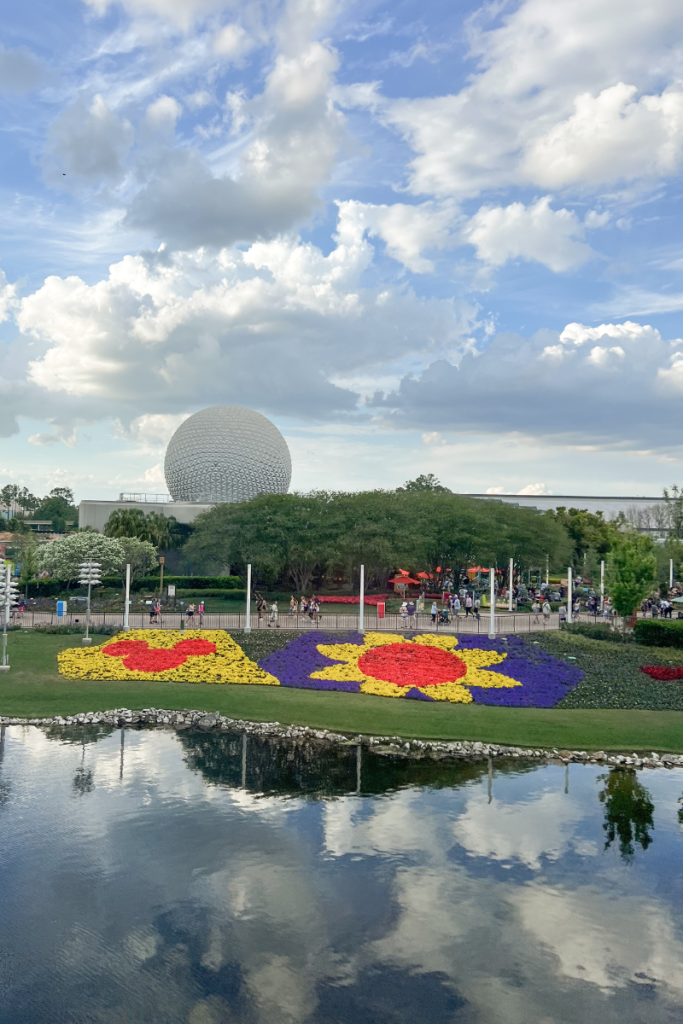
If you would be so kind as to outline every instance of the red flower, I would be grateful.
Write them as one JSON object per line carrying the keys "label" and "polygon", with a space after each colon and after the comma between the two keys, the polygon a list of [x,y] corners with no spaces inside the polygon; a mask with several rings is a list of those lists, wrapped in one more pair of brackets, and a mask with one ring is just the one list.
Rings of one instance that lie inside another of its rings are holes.
{"label": "red flower", "polygon": [[200,638],[183,640],[176,643],[173,648],[150,648],[146,641],[138,640],[125,640],[116,642],[103,647],[103,653],[113,657],[121,657],[126,670],[145,672],[160,672],[183,665],[189,656],[206,656],[216,653],[216,645]]}
{"label": "red flower", "polygon": [[455,655],[442,649],[416,645],[399,643],[385,645],[371,649],[362,655],[357,662],[360,671],[376,679],[407,687],[437,685],[457,680],[467,673],[467,665]]}
{"label": "red flower", "polygon": [[662,681],[670,681],[679,679],[683,679],[683,665],[675,668],[662,666],[641,666],[641,671],[647,674],[653,678]]}

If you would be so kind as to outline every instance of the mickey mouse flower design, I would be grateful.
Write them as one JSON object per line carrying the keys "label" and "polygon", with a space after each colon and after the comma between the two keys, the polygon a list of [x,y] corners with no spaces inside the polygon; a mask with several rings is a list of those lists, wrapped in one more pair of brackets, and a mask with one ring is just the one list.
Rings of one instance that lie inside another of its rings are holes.
{"label": "mickey mouse flower design", "polygon": [[486,670],[490,666],[502,663],[508,655],[491,650],[458,648],[458,639],[454,636],[426,634],[409,639],[404,636],[371,632],[364,635],[362,644],[345,643],[316,645],[320,654],[338,663],[310,673],[312,679],[358,684],[360,692],[374,695],[469,703],[474,700],[468,687],[489,688],[509,688],[521,686],[520,682],[508,676]]}

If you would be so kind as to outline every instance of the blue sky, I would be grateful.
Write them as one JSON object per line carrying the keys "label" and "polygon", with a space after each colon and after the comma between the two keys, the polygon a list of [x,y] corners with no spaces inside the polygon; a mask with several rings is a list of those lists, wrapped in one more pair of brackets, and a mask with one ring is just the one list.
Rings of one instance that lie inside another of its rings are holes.
{"label": "blue sky", "polygon": [[58,5],[36,1],[3,14],[0,56],[0,476],[39,491],[70,482],[79,497],[111,496],[127,490],[163,491],[162,452],[181,419],[208,404],[233,403],[254,407],[276,421],[292,448],[294,488],[392,487],[421,472],[434,472],[454,490],[571,494],[655,494],[681,477],[680,401],[683,390],[681,188],[683,157],[683,8],[672,0],[530,0],[486,4],[351,3],[340,0],[121,0],[68,0]]}

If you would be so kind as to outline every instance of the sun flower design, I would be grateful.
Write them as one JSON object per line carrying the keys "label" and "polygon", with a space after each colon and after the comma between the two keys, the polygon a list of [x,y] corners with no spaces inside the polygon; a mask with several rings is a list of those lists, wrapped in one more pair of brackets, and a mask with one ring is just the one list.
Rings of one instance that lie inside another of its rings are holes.
{"label": "sun flower design", "polygon": [[487,670],[488,666],[499,664],[505,660],[507,654],[483,649],[458,649],[458,640],[455,636],[425,634],[409,639],[404,636],[369,632],[364,635],[362,644],[324,644],[316,646],[319,653],[339,663],[311,673],[312,679],[360,683],[360,692],[383,696],[416,698],[426,700],[445,700],[457,703],[470,703],[473,699],[468,687],[495,688],[519,687],[523,684],[507,676]]}

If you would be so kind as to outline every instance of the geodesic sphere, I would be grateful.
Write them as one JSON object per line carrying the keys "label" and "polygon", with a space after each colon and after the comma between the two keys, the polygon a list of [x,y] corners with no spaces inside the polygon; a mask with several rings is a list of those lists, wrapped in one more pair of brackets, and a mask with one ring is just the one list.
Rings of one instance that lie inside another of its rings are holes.
{"label": "geodesic sphere", "polygon": [[166,450],[164,470],[168,488],[173,500],[206,503],[236,502],[248,500],[262,493],[287,493],[291,478],[291,456],[284,437],[266,417],[250,409],[233,405],[209,407],[196,413],[183,422],[173,435]]}

